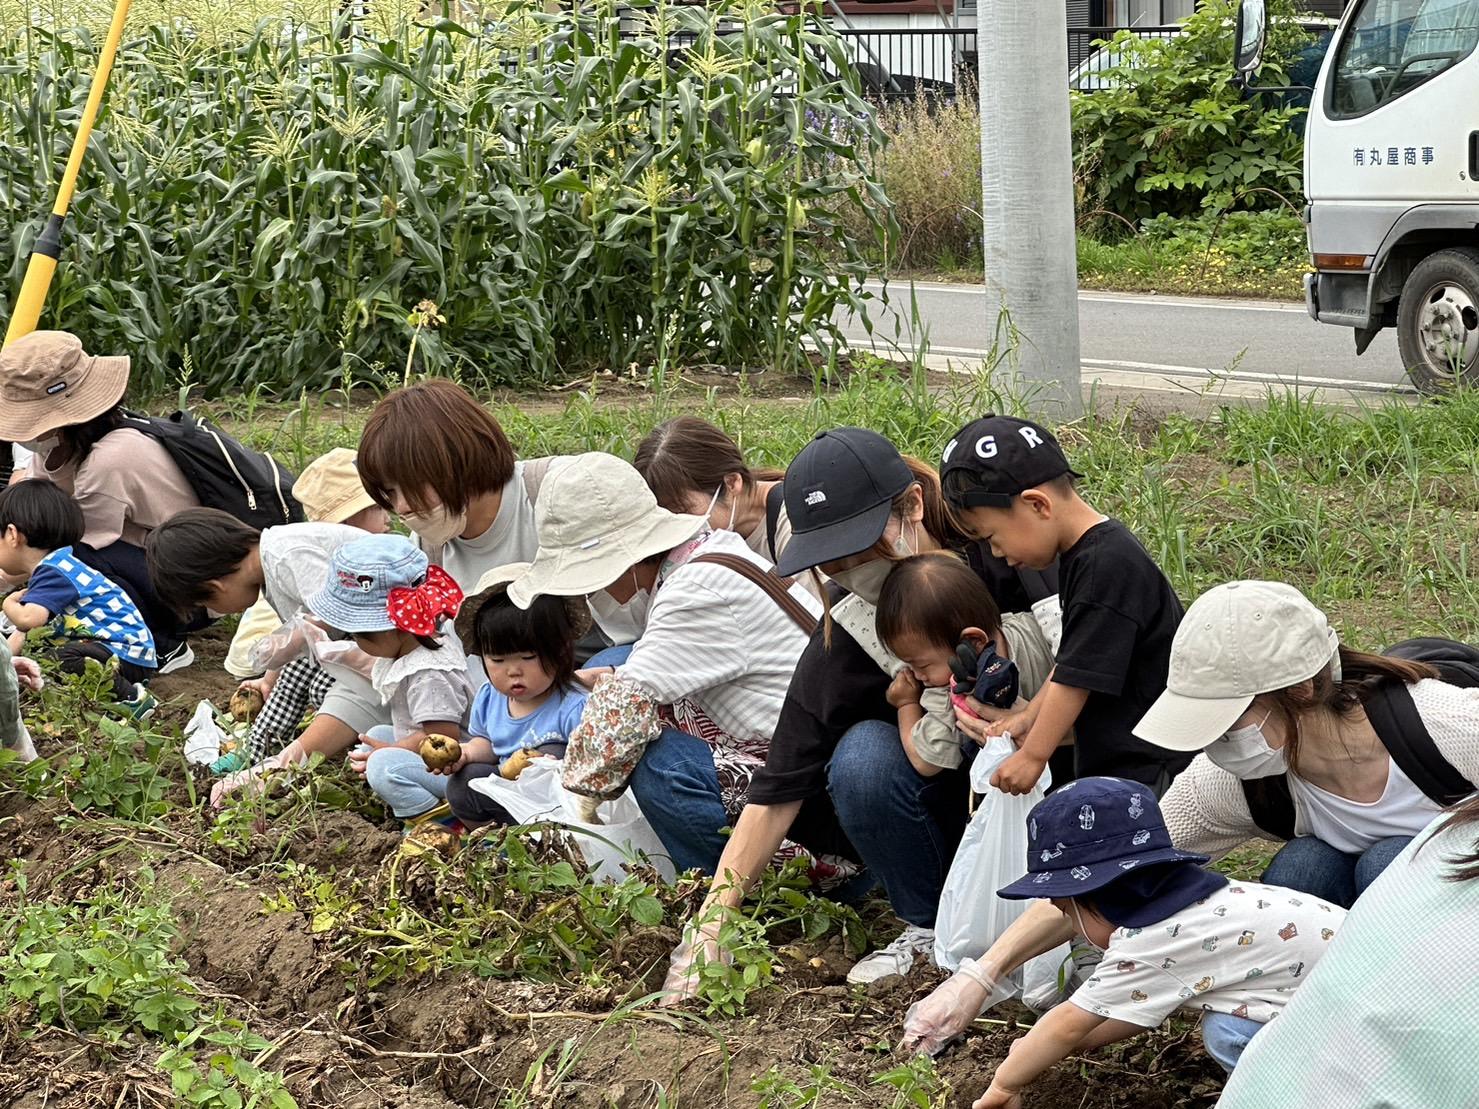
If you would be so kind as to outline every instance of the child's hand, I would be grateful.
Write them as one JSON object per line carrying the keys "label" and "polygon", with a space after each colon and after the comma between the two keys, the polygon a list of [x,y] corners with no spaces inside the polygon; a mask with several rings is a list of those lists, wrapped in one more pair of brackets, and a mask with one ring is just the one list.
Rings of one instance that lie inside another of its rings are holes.
{"label": "child's hand", "polygon": [[367,735],[360,735],[359,740],[359,746],[350,751],[348,758],[351,769],[361,776],[365,775],[368,758],[376,750],[383,748],[400,746],[400,744],[373,739]]}
{"label": "child's hand", "polygon": [[603,676],[614,673],[614,667],[598,667],[576,670],[573,676],[578,683],[587,689],[593,689],[597,680]]}
{"label": "child's hand", "polygon": [[238,687],[238,692],[245,691],[253,691],[259,694],[265,704],[271,697],[275,685],[276,671],[269,671],[261,677],[242,681]]}
{"label": "child's hand", "polygon": [[1020,1092],[1007,1090],[1000,1087],[994,1082],[983,1095],[974,1102],[972,1109],[1020,1109],[1022,1102]]}
{"label": "child's hand", "polygon": [[1025,751],[1019,750],[1002,763],[990,780],[990,784],[1005,793],[1012,795],[1023,795],[1028,793],[1036,786],[1046,764],[1041,760]]}
{"label": "child's hand", "polygon": [[923,685],[914,676],[908,668],[903,668],[894,677],[886,693],[886,698],[889,705],[896,709],[919,703],[923,690]]}

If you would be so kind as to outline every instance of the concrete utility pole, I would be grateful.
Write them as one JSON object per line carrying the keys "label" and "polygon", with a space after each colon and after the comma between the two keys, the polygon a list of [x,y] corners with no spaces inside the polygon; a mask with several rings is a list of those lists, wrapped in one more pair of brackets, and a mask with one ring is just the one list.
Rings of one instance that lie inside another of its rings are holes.
{"label": "concrete utility pole", "polygon": [[1068,83],[1066,0],[978,0],[985,274],[990,310],[1005,307],[1018,338],[1015,367],[1032,407],[1057,417],[1073,418],[1082,412],[1074,205]]}

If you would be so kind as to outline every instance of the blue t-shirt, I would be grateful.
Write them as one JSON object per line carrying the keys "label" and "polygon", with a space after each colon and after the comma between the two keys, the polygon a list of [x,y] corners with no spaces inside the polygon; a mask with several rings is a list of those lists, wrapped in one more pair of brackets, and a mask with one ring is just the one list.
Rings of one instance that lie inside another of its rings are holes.
{"label": "blue t-shirt", "polygon": [[51,614],[53,633],[62,638],[96,640],[120,659],[151,670],[157,666],[154,638],[132,598],[108,577],[80,560],[69,546],[53,551],[37,565],[30,576],[24,596],[24,603],[42,606]]}
{"label": "blue t-shirt", "polygon": [[509,716],[509,699],[488,683],[480,689],[473,703],[468,728],[469,735],[488,739],[500,764],[518,750],[535,748],[549,744],[565,744],[581,720],[588,694],[583,688],[572,688],[551,696],[532,714],[516,719]]}

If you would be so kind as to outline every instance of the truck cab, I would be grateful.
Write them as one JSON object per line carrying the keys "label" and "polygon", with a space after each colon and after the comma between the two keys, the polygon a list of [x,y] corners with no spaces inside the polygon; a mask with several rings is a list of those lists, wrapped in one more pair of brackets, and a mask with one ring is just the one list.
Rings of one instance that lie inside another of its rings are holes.
{"label": "truck cab", "polygon": [[[1317,321],[1354,328],[1357,354],[1363,353],[1379,330],[1395,326],[1405,367],[1418,387],[1433,392],[1459,383],[1479,384],[1479,51],[1479,0],[1354,0],[1338,26],[1313,91],[1306,128],[1305,167],[1306,219],[1313,272],[1305,277],[1307,307]],[[1243,0],[1238,20],[1237,69],[1246,76],[1260,65],[1267,18],[1264,0]]]}

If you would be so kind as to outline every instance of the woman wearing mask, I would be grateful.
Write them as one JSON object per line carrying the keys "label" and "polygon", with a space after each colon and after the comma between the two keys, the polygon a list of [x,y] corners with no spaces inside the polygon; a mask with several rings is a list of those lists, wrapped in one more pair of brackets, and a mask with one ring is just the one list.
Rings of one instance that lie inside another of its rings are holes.
{"label": "woman wearing mask", "polygon": [[471,590],[486,571],[499,566],[532,559],[538,546],[534,523],[534,507],[542,483],[565,459],[519,460],[500,425],[463,387],[445,379],[431,379],[390,393],[375,408],[364,428],[358,450],[358,466],[364,486],[376,503],[403,518],[434,562],[440,564],[464,590]]}
{"label": "woman wearing mask", "polygon": [[[774,564],[791,540],[792,531],[783,498],[782,471],[767,469],[752,470],[735,442],[718,427],[695,416],[682,416],[658,425],[637,447],[633,463],[655,494],[658,504],[671,511],[706,516],[712,529],[733,531],[742,536],[751,550]],[[822,583],[813,575],[804,575],[800,580],[821,599]]]}
{"label": "woman wearing mask", "polygon": [[1356,652],[1340,645],[1324,614],[1291,585],[1245,580],[1210,589],[1191,606],[1173,644],[1167,691],[1135,729],[1140,738],[1175,750],[1202,750],[1161,802],[1178,848],[1219,855],[1256,836],[1288,840],[1262,878],[1266,883],[1300,889],[1347,908],[1446,804],[1471,792],[1479,778],[1479,690],[1443,683],[1435,667],[1405,658]]}
{"label": "woman wearing mask", "polygon": [[540,596],[585,596],[597,620],[612,637],[637,641],[612,667],[599,655],[580,676],[593,687],[580,724],[571,735],[563,766],[564,785],[583,797],[588,818],[602,799],[618,796],[628,784],[678,869],[712,872],[726,841],[724,833],[744,807],[751,777],[763,763],[796,664],[820,613],[820,604],[799,585],[784,583],[734,532],[710,530],[704,517],[663,510],[633,466],[609,454],[589,453],[572,459],[549,478],[541,495],[538,552],[528,570],[508,587],[508,597],[524,608]]}
{"label": "woman wearing mask", "polygon": [[[950,525],[936,473],[925,464],[905,459],[884,437],[862,428],[841,428],[817,434],[786,471],[785,500],[794,533],[777,569],[786,576],[817,567],[851,595],[835,603],[798,662],[764,765],[752,782],[749,803],[726,844],[709,897],[674,956],[669,996],[682,997],[695,987],[690,968],[701,945],[707,958],[721,957],[714,944],[720,911],[736,908],[786,836],[815,852],[857,859],[884,886],[895,911],[908,925],[895,942],[854,966],[848,980],[861,984],[910,970],[916,955],[930,952],[941,889],[967,818],[968,780],[964,769],[923,777],[910,764],[886,693],[898,664],[877,641],[874,606],[895,560],[948,547],[966,547],[976,563],[982,556]],[[977,567],[1004,611],[1025,611],[1028,599],[1009,577]]]}
{"label": "woman wearing mask", "polygon": [[74,497],[81,507],[86,531],[76,551],[85,562],[122,585],[137,604],[155,637],[161,675],[189,665],[194,657],[184,637],[188,626],[156,597],[147,572],[143,546],[150,531],[180,511],[200,506],[194,490],[161,443],[126,422],[121,402],[128,383],[130,361],[127,356],[89,356],[76,336],[61,331],[38,331],[22,337],[0,354],[0,438],[16,442],[33,454],[22,477],[49,479]]}

